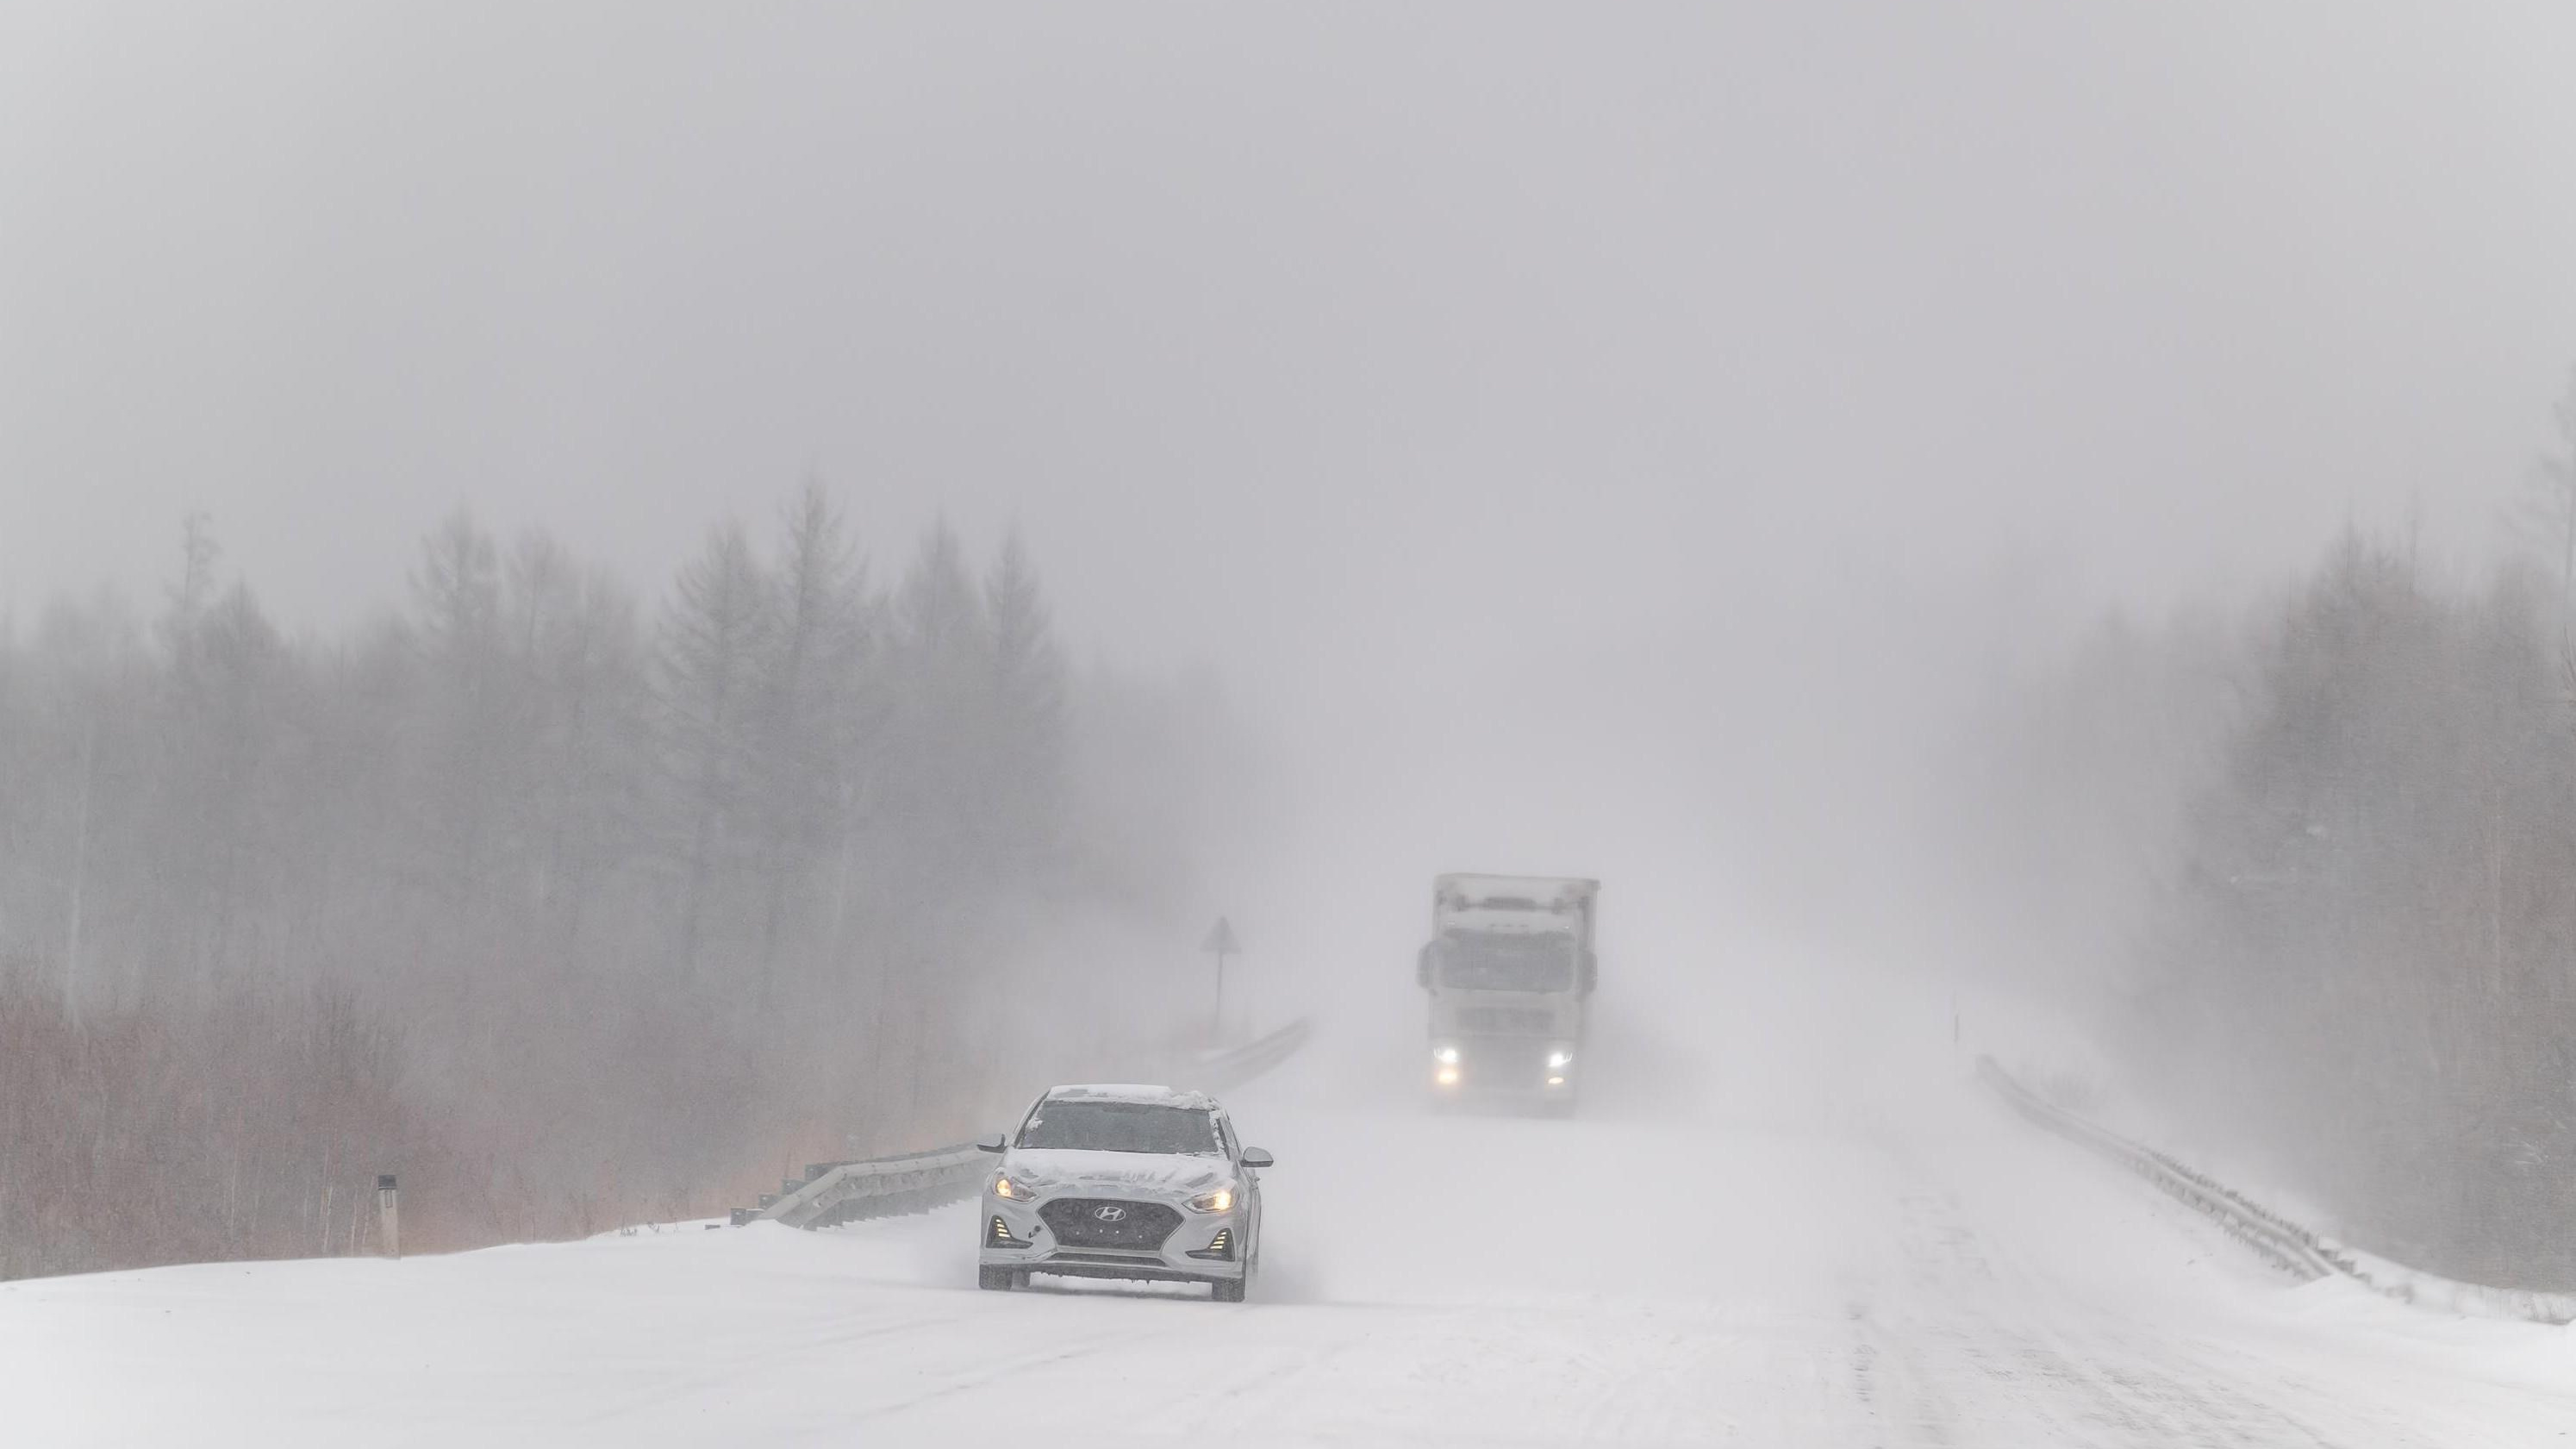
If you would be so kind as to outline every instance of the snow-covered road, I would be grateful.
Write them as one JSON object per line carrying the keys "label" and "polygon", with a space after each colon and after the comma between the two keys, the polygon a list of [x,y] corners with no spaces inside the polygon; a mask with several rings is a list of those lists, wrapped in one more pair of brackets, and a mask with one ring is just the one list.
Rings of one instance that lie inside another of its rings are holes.
{"label": "snow-covered road", "polygon": [[973,1289],[971,1208],[809,1235],[781,1228],[682,1229],[429,1259],[203,1266],[0,1285],[0,1443],[489,1444],[1351,1445],[2150,1446],[2496,1446],[2576,1444],[2576,1339],[2568,1331],[2413,1313],[2333,1282],[2292,1289],[2179,1207],[2011,1118],[1953,1071],[1902,1068],[1840,1093],[1756,1095],[1715,1079],[1692,1111],[1634,1111],[1611,1095],[1580,1121],[1534,1122],[1367,1109],[1368,1093],[1319,1090],[1314,1069],[1236,1097],[1248,1134],[1275,1152],[1269,1274],[1241,1308],[1171,1291],[1071,1285],[1005,1296]]}

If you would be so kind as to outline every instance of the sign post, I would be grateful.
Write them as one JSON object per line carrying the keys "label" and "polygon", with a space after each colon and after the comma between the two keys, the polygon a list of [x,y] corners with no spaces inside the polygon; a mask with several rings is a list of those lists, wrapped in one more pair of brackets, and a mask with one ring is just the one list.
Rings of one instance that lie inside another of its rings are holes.
{"label": "sign post", "polygon": [[1216,957],[1215,1001],[1210,1041],[1212,1045],[1221,1045],[1224,1038],[1225,965],[1229,955],[1241,954],[1241,946],[1226,917],[1220,916],[1200,948]]}
{"label": "sign post", "polygon": [[400,1256],[397,1178],[395,1174],[380,1174],[377,1180],[377,1196],[379,1209],[381,1245],[387,1257],[399,1260]]}

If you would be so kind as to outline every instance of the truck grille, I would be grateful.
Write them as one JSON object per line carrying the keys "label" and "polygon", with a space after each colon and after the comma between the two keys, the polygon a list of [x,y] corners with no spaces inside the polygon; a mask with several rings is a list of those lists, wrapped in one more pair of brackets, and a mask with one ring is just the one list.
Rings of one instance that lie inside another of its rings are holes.
{"label": "truck grille", "polygon": [[1546,1059],[1551,1044],[1545,1039],[1509,1038],[1470,1039],[1463,1043],[1461,1067],[1465,1085],[1520,1089],[1537,1088],[1546,1073]]}
{"label": "truck grille", "polygon": [[1062,1247],[1157,1250],[1179,1224],[1180,1213],[1169,1205],[1120,1200],[1086,1199],[1062,1199],[1045,1203],[1039,1214]]}
{"label": "truck grille", "polygon": [[1546,1009],[1507,1007],[1465,1007],[1458,1011],[1457,1020],[1460,1031],[1526,1034],[1545,1034],[1551,1030],[1554,1018]]}

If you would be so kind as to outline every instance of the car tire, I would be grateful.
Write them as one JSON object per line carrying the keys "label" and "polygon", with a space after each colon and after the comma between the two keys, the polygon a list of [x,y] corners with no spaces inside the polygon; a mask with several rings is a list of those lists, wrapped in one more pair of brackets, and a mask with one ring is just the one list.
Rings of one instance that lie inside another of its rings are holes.
{"label": "car tire", "polygon": [[1008,1291],[1024,1281],[1018,1272],[1008,1267],[978,1267],[978,1288],[989,1291]]}
{"label": "car tire", "polygon": [[1223,1303],[1240,1303],[1245,1301],[1248,1284],[1245,1278],[1211,1280],[1212,1300]]}

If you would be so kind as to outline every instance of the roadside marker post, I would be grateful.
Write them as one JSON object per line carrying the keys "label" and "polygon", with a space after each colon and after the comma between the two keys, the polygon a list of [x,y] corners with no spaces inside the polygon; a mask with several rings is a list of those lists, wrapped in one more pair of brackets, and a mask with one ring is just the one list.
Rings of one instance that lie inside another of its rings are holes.
{"label": "roadside marker post", "polygon": [[1216,957],[1215,997],[1210,1039],[1211,1045],[1222,1044],[1224,1036],[1225,967],[1228,956],[1241,954],[1242,948],[1227,918],[1221,915],[1200,948]]}
{"label": "roadside marker post", "polygon": [[400,1255],[397,1175],[393,1174],[379,1174],[377,1181],[377,1194],[381,1239],[385,1254],[399,1261]]}

